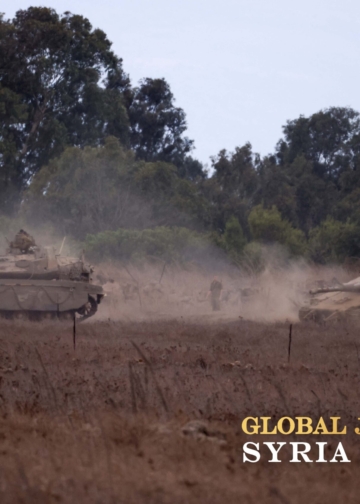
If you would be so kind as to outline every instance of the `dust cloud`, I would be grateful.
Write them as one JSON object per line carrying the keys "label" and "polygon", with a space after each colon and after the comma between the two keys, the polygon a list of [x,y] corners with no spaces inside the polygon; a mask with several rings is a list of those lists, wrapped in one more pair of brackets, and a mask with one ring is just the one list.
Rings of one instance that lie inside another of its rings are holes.
{"label": "dust cloud", "polygon": [[[334,277],[343,282],[349,280],[349,273],[339,266],[325,267],[316,267],[303,260],[283,261],[269,250],[268,261],[261,273],[249,273],[235,267],[220,265],[219,269],[202,268],[197,265],[168,265],[161,261],[157,264],[148,264],[140,266],[111,263],[99,264],[95,269],[93,282],[102,284],[106,296],[93,320],[123,320],[130,321],[180,318],[200,322],[222,320],[236,320],[241,319],[262,322],[298,321],[298,311],[306,300],[310,289],[322,282],[330,282]],[[219,311],[212,310],[209,294],[210,284],[216,274],[223,286]]]}
{"label": "dust cloud", "polygon": [[[267,322],[298,321],[298,313],[308,297],[309,290],[322,283],[329,283],[335,278],[341,282],[346,282],[357,276],[340,266],[317,266],[309,264],[305,259],[290,259],[282,247],[275,246],[263,246],[263,266],[260,273],[251,265],[251,261],[236,267],[223,257],[216,257],[215,251],[201,263],[198,259],[194,261],[166,263],[161,259],[135,263],[106,262],[94,265],[93,283],[102,285],[106,296],[100,305],[97,314],[85,323],[91,323],[99,320],[128,321],[156,320],[177,318],[199,322],[243,319],[252,321]],[[56,251],[60,250],[63,239],[53,228],[22,226],[34,237],[38,245],[54,247]],[[223,287],[219,311],[212,311],[209,293],[210,284],[214,276],[218,277]],[[11,241],[21,226],[21,222],[15,222],[10,231],[5,234],[0,232],[0,255],[5,252],[9,238]],[[79,243],[67,237],[61,253],[78,258],[81,251]]]}

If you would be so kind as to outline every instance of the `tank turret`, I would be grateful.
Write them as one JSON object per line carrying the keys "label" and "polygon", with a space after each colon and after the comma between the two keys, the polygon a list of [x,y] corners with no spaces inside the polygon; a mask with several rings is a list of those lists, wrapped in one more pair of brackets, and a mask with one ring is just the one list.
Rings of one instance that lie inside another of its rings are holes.
{"label": "tank turret", "polygon": [[332,320],[354,319],[358,324],[360,321],[360,276],[351,281],[346,283],[341,283],[334,279],[330,285],[314,289],[309,292],[309,297],[306,305],[302,306],[299,312],[299,316],[300,320],[313,320],[319,322],[324,322]]}

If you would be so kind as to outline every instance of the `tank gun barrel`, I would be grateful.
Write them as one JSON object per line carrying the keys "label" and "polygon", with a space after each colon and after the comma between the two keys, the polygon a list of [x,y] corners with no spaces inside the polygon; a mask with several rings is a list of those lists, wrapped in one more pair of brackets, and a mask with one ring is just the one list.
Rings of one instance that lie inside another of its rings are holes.
{"label": "tank gun barrel", "polygon": [[66,236],[64,236],[64,237],[61,244],[58,254],[59,255],[61,255],[66,239]]}
{"label": "tank gun barrel", "polygon": [[310,294],[319,294],[323,293],[340,292],[351,292],[360,293],[360,284],[354,285],[345,285],[343,284],[336,287],[328,288],[321,288],[314,290],[310,290]]}

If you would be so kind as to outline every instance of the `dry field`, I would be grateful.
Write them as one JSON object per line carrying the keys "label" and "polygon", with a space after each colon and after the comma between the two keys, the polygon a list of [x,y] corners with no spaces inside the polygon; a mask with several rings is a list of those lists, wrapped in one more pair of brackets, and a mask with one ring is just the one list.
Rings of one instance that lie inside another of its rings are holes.
{"label": "dry field", "polygon": [[[341,439],[352,463],[346,464],[287,463],[271,464],[264,458],[257,464],[242,463],[242,448],[245,441],[263,441],[262,435],[254,439],[241,433],[241,420],[246,416],[321,416],[340,416],[343,423],[353,427],[360,412],[359,390],[360,374],[360,329],[352,326],[316,326],[311,323],[293,325],[291,359],[287,362],[289,323],[266,324],[242,321],[190,322],[179,317],[169,321],[131,322],[94,321],[78,325],[74,350],[72,326],[64,324],[40,324],[2,321],[0,328],[0,502],[4,504],[17,502],[28,503],[226,503],[359,503],[360,438],[351,433]],[[299,441],[299,436],[275,437],[272,441]],[[329,454],[338,440],[327,436],[324,440],[330,442]]]}

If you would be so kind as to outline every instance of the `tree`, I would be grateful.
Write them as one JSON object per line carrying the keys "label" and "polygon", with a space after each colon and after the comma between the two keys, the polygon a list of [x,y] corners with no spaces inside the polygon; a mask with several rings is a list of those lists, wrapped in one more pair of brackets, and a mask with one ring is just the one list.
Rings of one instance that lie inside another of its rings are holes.
{"label": "tree", "polygon": [[202,180],[206,178],[207,174],[202,164],[198,160],[193,158],[193,157],[189,155],[185,157],[184,162],[177,166],[179,176],[186,179],[194,181],[198,180]]}
{"label": "tree", "polygon": [[159,161],[155,162],[139,163],[137,171],[134,174],[134,180],[138,193],[147,201],[151,201],[152,213],[157,225],[168,225],[185,226],[201,230],[206,227],[209,221],[208,210],[208,205],[195,183],[180,177],[176,166],[172,164]]}
{"label": "tree", "polygon": [[255,165],[258,160],[258,156],[253,154],[251,143],[247,143],[241,147],[236,147],[234,153],[229,153],[225,150],[220,151],[218,155],[212,158],[212,166],[215,172],[214,176],[223,191],[236,197],[243,200],[247,200],[250,202],[258,186],[257,174]]}
{"label": "tree", "polygon": [[213,176],[201,183],[201,187],[204,197],[208,200],[211,211],[212,228],[218,232],[223,233],[225,230],[226,222],[233,216],[237,218],[246,235],[248,233],[247,216],[254,203],[256,194],[259,187],[259,180],[256,166],[259,160],[258,156],[253,154],[251,144],[248,143],[241,147],[237,147],[234,152],[230,153],[225,150],[220,151],[218,155],[212,158],[212,167],[214,171]]}
{"label": "tree", "polygon": [[202,211],[203,201],[197,193],[195,185],[189,181],[179,178],[176,167],[168,163],[137,161],[133,152],[124,148],[115,137],[107,137],[104,146],[79,148],[73,147],[66,149],[60,157],[53,159],[34,176],[24,196],[22,210],[33,223],[41,223],[46,220],[53,224],[64,234],[68,234],[81,239],[88,233],[94,234],[108,230],[116,230],[120,228],[131,228],[140,229],[156,226],[184,226],[195,227],[196,214]]}
{"label": "tree", "polygon": [[0,132],[0,210],[4,211],[5,207],[14,207],[18,197],[18,190],[21,186],[23,182],[23,174],[19,166],[16,162],[17,150],[17,144],[15,135],[18,125],[26,120],[27,116],[26,106],[22,103],[19,95],[9,89],[1,87],[0,83],[0,123],[1,127]]}
{"label": "tree", "polygon": [[360,257],[360,228],[358,224],[349,222],[344,223],[328,217],[321,225],[311,230],[309,238],[309,247],[310,257],[317,262],[322,263],[343,261],[349,257]]}
{"label": "tree", "polygon": [[283,128],[285,138],[279,141],[277,148],[277,157],[281,164],[290,164],[299,156],[304,156],[306,160],[312,161],[314,174],[324,179],[329,179],[337,182],[342,172],[353,167],[354,156],[360,153],[360,114],[351,108],[331,107],[314,114],[308,118],[301,116],[297,119],[288,122]]}
{"label": "tree", "polygon": [[360,185],[354,185],[354,189],[348,194],[345,194],[339,202],[336,207],[334,213],[338,220],[342,222],[353,222],[360,225]]}
{"label": "tree", "polygon": [[314,169],[314,162],[308,160],[302,155],[296,157],[292,164],[285,167],[281,167],[289,179],[292,187],[294,196],[293,199],[295,205],[296,215],[296,223],[301,229],[307,233],[314,227],[320,224],[327,216],[333,212],[335,206],[335,202],[339,199],[339,192],[334,181],[324,179],[315,174]]}
{"label": "tree", "polygon": [[306,249],[306,243],[304,234],[301,230],[293,228],[288,220],[282,219],[281,214],[275,206],[267,210],[261,204],[253,208],[249,216],[249,224],[254,240],[268,243],[277,242],[287,247],[290,251],[292,253],[296,255],[304,254]]}
{"label": "tree", "polygon": [[239,222],[236,217],[232,216],[227,222],[225,227],[225,231],[223,237],[224,244],[227,251],[234,255],[238,257],[241,253],[243,249],[246,244],[246,240],[244,236],[243,231]]}
{"label": "tree", "polygon": [[255,196],[254,201],[255,204],[263,204],[265,208],[271,208],[274,204],[284,218],[288,219],[296,228],[299,224],[297,209],[296,189],[294,183],[294,177],[289,174],[284,168],[276,163],[274,156],[269,156],[262,159],[259,163],[258,170],[257,169],[259,189]]}
{"label": "tree", "polygon": [[0,19],[0,167],[2,178],[3,204],[9,187],[23,188],[33,175],[52,158],[59,155],[66,146],[99,145],[109,133],[126,143],[128,138],[128,121],[122,95],[129,87],[129,80],[122,70],[122,62],[111,50],[111,45],[104,32],[98,29],[93,30],[89,21],[84,17],[67,12],[61,16],[49,8],[30,7],[26,10],[19,10],[12,21]]}
{"label": "tree", "polygon": [[74,147],[66,149],[60,157],[52,160],[36,174],[24,196],[23,210],[31,221],[37,223],[47,220],[64,234],[69,234],[78,239],[83,239],[87,233],[94,233],[124,227],[146,227],[153,224],[151,205],[136,193],[133,182],[133,174],[139,168],[132,152],[124,149],[114,137],[109,137],[103,147],[87,147],[83,149]]}
{"label": "tree", "polygon": [[174,106],[174,97],[167,82],[163,79],[156,79],[146,78],[141,81],[139,86],[135,88],[129,98],[128,109],[130,124],[130,143],[139,158],[148,161],[162,161],[172,163],[177,166],[183,166],[186,162],[186,155],[191,151],[194,141],[182,136],[186,129],[185,113],[182,109]]}

